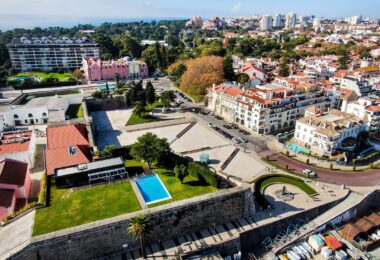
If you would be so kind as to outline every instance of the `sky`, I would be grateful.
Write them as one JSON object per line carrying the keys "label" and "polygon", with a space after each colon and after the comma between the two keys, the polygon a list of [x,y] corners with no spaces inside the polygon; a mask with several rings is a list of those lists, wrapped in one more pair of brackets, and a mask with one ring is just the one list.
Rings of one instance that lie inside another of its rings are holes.
{"label": "sky", "polygon": [[210,17],[215,16],[231,17],[244,16],[251,16],[257,14],[268,14],[285,13],[293,11],[300,15],[309,15],[313,14],[319,17],[347,17],[360,14],[375,18],[380,17],[380,0],[257,0],[143,0],[137,1],[133,0],[0,0],[0,31],[15,28],[32,28],[37,26],[45,27],[50,26],[71,26],[81,23],[91,23],[96,24],[106,21],[124,21],[131,18],[188,18],[194,16]]}

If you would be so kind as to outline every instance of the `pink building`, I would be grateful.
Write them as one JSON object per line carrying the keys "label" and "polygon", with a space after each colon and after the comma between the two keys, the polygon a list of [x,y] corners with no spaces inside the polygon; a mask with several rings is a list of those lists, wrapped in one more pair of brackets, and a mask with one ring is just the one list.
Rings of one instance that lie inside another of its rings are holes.
{"label": "pink building", "polygon": [[5,158],[0,161],[0,220],[4,218],[8,215],[12,213],[16,210],[22,207],[27,203],[30,196],[31,181],[30,174],[28,168],[28,164],[20,161]]}
{"label": "pink building", "polygon": [[136,78],[147,77],[149,73],[148,68],[145,62],[138,60],[133,60],[131,61],[127,58],[123,58],[118,60],[102,61],[99,59],[88,58],[84,58],[82,62],[83,64],[83,70],[87,81],[112,80],[115,73],[119,74],[121,79],[131,79]]}

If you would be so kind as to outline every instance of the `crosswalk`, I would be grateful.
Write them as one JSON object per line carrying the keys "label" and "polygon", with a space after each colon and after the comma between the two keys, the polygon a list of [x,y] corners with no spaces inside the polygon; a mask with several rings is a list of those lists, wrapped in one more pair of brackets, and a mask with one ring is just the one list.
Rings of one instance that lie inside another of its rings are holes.
{"label": "crosswalk", "polygon": [[[224,224],[217,225],[194,232],[187,233],[166,241],[158,241],[145,247],[146,258],[151,259],[176,259],[178,255],[180,255],[206,248],[227,240],[239,237],[239,233],[255,228],[257,224],[252,217],[244,217]],[[133,260],[142,259],[141,250],[135,248],[135,250],[126,252],[120,255],[113,257],[112,259],[123,259]]]}

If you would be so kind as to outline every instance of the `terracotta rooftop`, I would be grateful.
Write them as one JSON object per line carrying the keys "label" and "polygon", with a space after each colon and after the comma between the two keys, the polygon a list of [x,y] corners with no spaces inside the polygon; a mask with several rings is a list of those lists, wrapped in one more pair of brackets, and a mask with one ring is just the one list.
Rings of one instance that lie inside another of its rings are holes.
{"label": "terracotta rooftop", "polygon": [[26,174],[28,174],[28,165],[27,163],[5,158],[7,159],[2,159],[0,162],[0,184],[9,184],[14,185],[23,186],[25,182]]}
{"label": "terracotta rooftop", "polygon": [[26,138],[30,139],[32,135],[32,131],[28,131],[24,132],[8,134],[4,134],[1,139],[0,142],[0,155],[6,155],[4,154],[23,152],[28,151],[30,141],[29,140],[25,141],[20,141],[12,143],[6,143],[5,144],[6,140],[18,139],[24,137],[28,137]]}
{"label": "terracotta rooftop", "polygon": [[63,168],[80,164],[87,163],[91,161],[91,156],[89,143],[87,135],[87,130],[85,125],[70,125],[66,126],[52,127],[47,129],[47,137],[48,147],[46,151],[46,166],[47,174],[50,175],[54,174],[55,169]]}

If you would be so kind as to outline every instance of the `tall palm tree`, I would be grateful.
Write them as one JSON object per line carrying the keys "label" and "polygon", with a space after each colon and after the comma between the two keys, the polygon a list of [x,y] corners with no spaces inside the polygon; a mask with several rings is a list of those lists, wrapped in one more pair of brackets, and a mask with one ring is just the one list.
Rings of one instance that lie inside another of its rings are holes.
{"label": "tall palm tree", "polygon": [[134,103],[133,114],[138,115],[136,116],[141,117],[141,115],[145,112],[145,108],[143,104],[141,102],[137,102],[135,104]]}
{"label": "tall palm tree", "polygon": [[114,73],[114,77],[116,88],[119,88],[120,86],[120,74],[116,72]]}
{"label": "tall palm tree", "polygon": [[142,214],[135,217],[131,218],[128,229],[128,234],[136,239],[140,239],[140,244],[143,257],[145,257],[144,242],[144,236],[145,234],[148,230],[148,217],[145,215],[143,215]]}

